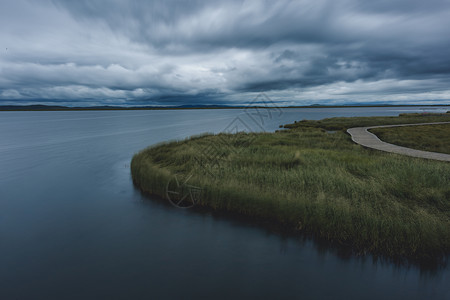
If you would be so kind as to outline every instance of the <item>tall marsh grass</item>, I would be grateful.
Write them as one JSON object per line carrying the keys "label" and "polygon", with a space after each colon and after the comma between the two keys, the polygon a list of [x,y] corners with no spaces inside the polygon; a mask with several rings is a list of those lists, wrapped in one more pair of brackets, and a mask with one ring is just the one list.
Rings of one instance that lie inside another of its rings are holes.
{"label": "tall marsh grass", "polygon": [[[183,176],[192,175],[188,183],[202,188],[199,205],[218,211],[228,211],[274,221],[294,230],[302,231],[331,241],[350,246],[355,252],[381,254],[390,257],[404,257],[421,260],[446,257],[450,249],[450,164],[446,163],[400,156],[366,149],[351,142],[349,136],[340,131],[330,134],[319,128],[300,128],[272,133],[207,135],[160,145],[146,149],[134,156],[130,165],[134,183],[144,192],[166,197],[165,190],[168,182],[174,175]],[[215,149],[217,155],[205,156],[205,149]]]}

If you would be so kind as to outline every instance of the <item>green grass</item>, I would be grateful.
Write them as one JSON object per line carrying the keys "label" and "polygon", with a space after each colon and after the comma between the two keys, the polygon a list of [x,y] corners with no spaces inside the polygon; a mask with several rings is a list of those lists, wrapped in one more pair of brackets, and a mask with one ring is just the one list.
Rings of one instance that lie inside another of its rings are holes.
{"label": "green grass", "polygon": [[[288,228],[350,247],[357,253],[369,253],[398,258],[408,258],[414,260],[433,260],[448,255],[450,247],[450,163],[424,160],[369,150],[352,143],[348,135],[340,131],[330,134],[319,128],[297,126],[291,130],[283,130],[275,133],[206,135],[158,145],[144,150],[133,157],[131,167],[133,181],[142,191],[166,198],[166,184],[176,175],[180,178],[192,175],[188,183],[202,188],[199,206],[218,211],[226,211],[273,221]],[[217,160],[205,155],[204,151],[218,155]],[[346,124],[354,122],[346,119]]]}
{"label": "green grass", "polygon": [[386,142],[411,148],[421,150],[450,154],[450,124],[442,124],[438,125],[426,125],[402,127],[382,128],[376,128],[369,130],[377,135],[380,139]]}
{"label": "green grass", "polygon": [[401,114],[397,117],[393,116],[385,117],[346,117],[328,118],[320,120],[304,120],[290,124],[284,125],[284,128],[306,128],[304,127],[321,128],[327,130],[345,130],[349,128],[382,125],[389,125],[415,123],[445,122],[450,120],[450,111],[445,114],[434,114],[428,113],[420,114],[416,113],[412,114]]}

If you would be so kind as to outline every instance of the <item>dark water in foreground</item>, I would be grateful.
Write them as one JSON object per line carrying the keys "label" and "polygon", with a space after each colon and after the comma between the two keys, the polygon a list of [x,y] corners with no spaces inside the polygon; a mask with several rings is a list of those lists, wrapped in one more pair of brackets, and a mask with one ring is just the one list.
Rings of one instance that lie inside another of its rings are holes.
{"label": "dark water in foreground", "polygon": [[[239,110],[177,110],[173,111],[97,111],[75,112],[0,112],[0,299],[146,299],[211,297],[218,298],[244,297],[306,299],[310,298],[339,299],[450,299],[450,268],[427,272],[414,267],[399,267],[389,263],[374,263],[371,258],[341,258],[329,249],[324,249],[309,241],[302,242],[292,237],[283,237],[245,222],[177,209],[143,197],[132,185],[129,168],[132,155],[146,146],[170,139],[177,139],[204,132],[221,132],[238,116],[243,118],[245,114]],[[264,128],[270,132],[280,125],[305,118],[314,119],[336,116],[375,115],[395,115],[402,112],[423,111],[416,108],[375,108],[285,109],[281,116],[273,114],[271,120],[265,119]]]}

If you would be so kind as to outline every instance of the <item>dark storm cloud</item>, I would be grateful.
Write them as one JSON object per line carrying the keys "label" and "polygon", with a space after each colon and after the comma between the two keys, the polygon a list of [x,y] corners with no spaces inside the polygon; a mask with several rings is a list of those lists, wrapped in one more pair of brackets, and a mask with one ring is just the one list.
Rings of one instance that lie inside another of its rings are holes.
{"label": "dark storm cloud", "polygon": [[287,104],[340,103],[347,101],[390,101],[394,102],[433,101],[446,104],[450,98],[450,56],[448,52],[450,44],[450,2],[442,0],[423,1],[409,0],[385,1],[330,0],[284,1],[84,1],[45,1],[7,0],[0,4],[0,26],[7,29],[0,32],[1,44],[5,50],[0,57],[0,101],[6,103],[37,100],[42,103],[63,100],[70,103],[141,105],[145,104],[220,103],[243,103],[260,92],[265,92],[276,101]]}

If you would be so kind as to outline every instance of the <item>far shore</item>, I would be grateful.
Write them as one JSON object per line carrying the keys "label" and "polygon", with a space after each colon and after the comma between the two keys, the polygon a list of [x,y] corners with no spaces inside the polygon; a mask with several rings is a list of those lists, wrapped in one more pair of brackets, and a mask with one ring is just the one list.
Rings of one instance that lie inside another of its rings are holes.
{"label": "far shore", "polygon": [[386,104],[378,105],[320,105],[294,106],[275,106],[272,104],[269,106],[261,106],[247,105],[237,106],[215,105],[171,106],[138,106],[132,107],[110,106],[75,107],[63,106],[35,105],[0,105],[0,111],[94,111],[139,110],[180,110],[203,109],[231,109],[266,108],[280,109],[303,108],[351,108],[390,107],[448,107],[450,110],[450,105],[418,105],[414,104],[396,105],[390,105]]}

